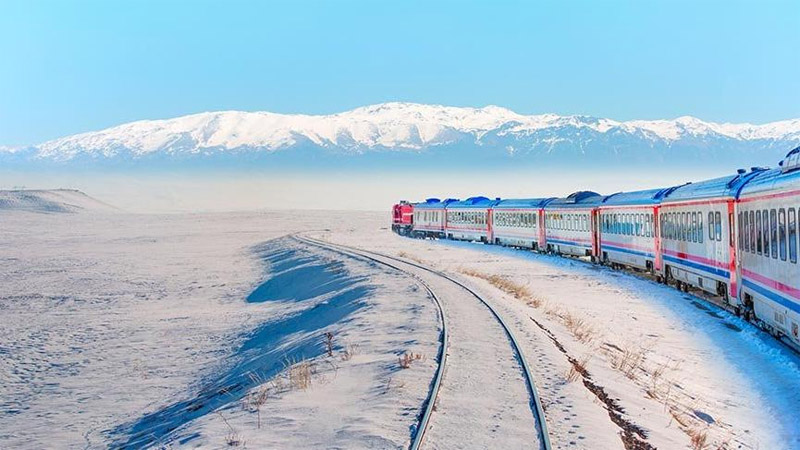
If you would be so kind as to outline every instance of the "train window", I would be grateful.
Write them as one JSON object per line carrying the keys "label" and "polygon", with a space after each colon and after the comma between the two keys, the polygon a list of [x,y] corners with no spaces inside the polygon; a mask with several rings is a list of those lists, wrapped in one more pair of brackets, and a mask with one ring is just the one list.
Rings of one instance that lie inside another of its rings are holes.
{"label": "train window", "polygon": [[779,245],[779,256],[782,261],[786,261],[787,257],[787,246],[786,223],[786,216],[785,209],[781,208],[778,212],[778,223]]}
{"label": "train window", "polygon": [[655,229],[656,231],[655,223],[656,216],[652,213],[648,215],[650,224],[650,232],[649,237],[655,237]]}
{"label": "train window", "polygon": [[765,256],[769,257],[770,253],[770,248],[769,225],[769,215],[768,210],[762,210],[762,230],[764,242],[764,247],[763,252]]}
{"label": "train window", "polygon": [[713,241],[714,239],[714,216],[713,212],[709,212],[708,215],[708,232],[709,240]]}
{"label": "train window", "polygon": [[747,211],[743,212],[745,213],[740,214],[740,218],[739,225],[742,229],[741,235],[740,237],[743,241],[743,246],[744,251],[750,252],[750,239],[749,215]]}
{"label": "train window", "polygon": [[691,215],[691,232],[690,241],[692,242],[696,242],[698,241],[697,236],[697,212],[692,212]]}
{"label": "train window", "polygon": [[750,231],[749,229],[750,239],[750,253],[756,253],[756,246],[755,223],[755,212],[750,210],[749,214],[749,218],[750,224],[749,222]]}
{"label": "train window", "polygon": [[761,210],[756,211],[756,223],[757,245],[757,254],[760,255],[763,253],[763,246],[762,227]]}
{"label": "train window", "polygon": [[797,241],[796,218],[796,213],[794,208],[789,208],[788,213],[788,246],[789,260],[793,263],[797,263]]}
{"label": "train window", "polygon": [[668,212],[666,222],[667,220],[668,238],[670,239],[674,239],[673,226],[673,213],[669,213]]}
{"label": "train window", "polygon": [[703,216],[703,212],[698,210],[697,214],[698,220],[696,226],[696,230],[697,242],[699,243],[703,242],[703,237],[704,231],[702,218]]}
{"label": "train window", "polygon": [[677,228],[676,213],[670,213],[669,221],[670,225],[669,224],[670,230],[670,238],[674,240],[677,240]]}
{"label": "train window", "polygon": [[641,214],[637,214],[637,236],[643,236],[644,234],[644,222],[643,215]]}
{"label": "train window", "polygon": [[702,211],[697,213],[698,219],[697,229],[698,241],[699,243],[703,243],[704,239],[704,235],[705,233],[703,223],[703,215]]}
{"label": "train window", "polygon": [[673,239],[678,240],[680,240],[680,213],[676,212],[677,213],[672,213],[672,231]]}
{"label": "train window", "polygon": [[777,222],[777,214],[775,209],[770,210],[770,222],[771,242],[770,240],[772,258],[777,259],[778,257]]}
{"label": "train window", "polygon": [[715,212],[715,232],[716,240],[721,242],[722,238],[722,231],[721,216],[720,212]]}

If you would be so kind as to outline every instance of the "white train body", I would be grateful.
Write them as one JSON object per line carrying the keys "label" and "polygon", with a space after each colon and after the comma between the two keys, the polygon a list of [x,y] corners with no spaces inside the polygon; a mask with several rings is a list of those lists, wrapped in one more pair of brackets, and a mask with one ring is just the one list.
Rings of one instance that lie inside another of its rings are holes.
{"label": "white train body", "polygon": [[540,248],[540,244],[544,241],[543,212],[542,206],[552,199],[520,199],[518,200],[504,200],[497,203],[492,209],[492,231],[493,243],[500,245],[528,248],[536,250]]}
{"label": "white train body", "polygon": [[741,301],[751,309],[755,317],[775,333],[784,335],[800,345],[800,266],[798,262],[798,215],[800,211],[800,171],[789,171],[785,173],[780,169],[765,171],[744,187],[739,198],[736,211],[738,263],[741,280]]}
{"label": "white train body", "polygon": [[544,208],[545,226],[545,249],[555,253],[582,257],[596,255],[595,251],[597,244],[595,240],[596,235],[593,231],[597,206],[604,197],[590,191],[581,191],[564,198],[555,199],[547,203]]}
{"label": "white train body", "polygon": [[414,205],[413,235],[420,237],[442,237],[526,248],[579,257],[591,256],[593,261],[652,272],[659,279],[685,290],[693,287],[721,297],[735,311],[744,315],[779,336],[785,336],[800,347],[800,183],[800,150],[800,146],[788,154],[778,169],[739,170],[736,175],[661,189],[622,193],[604,196],[588,191],[576,192],[565,198],[491,200],[485,197],[472,197],[463,201],[430,199],[424,203]]}

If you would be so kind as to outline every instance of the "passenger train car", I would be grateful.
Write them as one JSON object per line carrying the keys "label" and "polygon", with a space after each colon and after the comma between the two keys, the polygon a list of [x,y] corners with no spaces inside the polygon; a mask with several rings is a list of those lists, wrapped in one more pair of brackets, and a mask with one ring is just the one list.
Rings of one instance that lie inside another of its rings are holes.
{"label": "passenger train car", "polygon": [[536,250],[545,246],[545,237],[543,224],[544,220],[544,206],[554,199],[538,198],[532,199],[508,199],[497,202],[492,209],[492,219],[494,244],[530,248]]}
{"label": "passenger train car", "polygon": [[592,232],[598,206],[604,197],[592,191],[580,191],[563,198],[559,198],[548,202],[544,209],[545,223],[545,242],[547,250],[554,253],[578,256],[590,256],[594,258],[597,254],[598,243],[596,239],[597,235]]}
{"label": "passenger train car", "polygon": [[741,300],[745,311],[778,334],[784,335],[800,343],[800,267],[798,263],[798,216],[800,209],[800,147],[789,154],[779,169],[763,171],[742,187],[736,210],[737,249],[739,253],[739,265],[741,284]]}
{"label": "passenger train car", "polygon": [[672,284],[685,291],[694,288],[719,296],[731,309],[780,337],[784,337],[800,348],[800,265],[798,261],[798,220],[800,216],[800,151],[800,146],[789,153],[777,169],[739,170],[735,175],[660,189],[618,193],[606,196],[588,191],[580,191],[563,198],[549,198],[492,200],[486,197],[471,197],[462,201],[429,199],[424,203],[411,204],[404,202],[394,206],[392,227],[396,232],[413,236],[478,241],[579,257],[590,257],[593,262],[648,271],[660,281]]}
{"label": "passenger train car", "polygon": [[488,242],[492,242],[491,214],[491,210],[501,199],[491,200],[486,197],[479,196],[460,201],[454,201],[448,204],[446,208],[446,219],[445,232],[448,239],[464,240]]}
{"label": "passenger train car", "polygon": [[445,236],[446,206],[451,203],[459,201],[456,199],[450,199],[440,200],[436,198],[430,198],[422,203],[417,203],[413,205],[414,236],[422,238],[441,238]]}
{"label": "passenger train car", "polygon": [[660,274],[662,270],[661,245],[658,223],[660,203],[664,196],[676,188],[656,189],[614,194],[605,197],[599,206],[599,223],[598,230],[600,246],[599,253],[599,261],[606,264],[627,266]]}

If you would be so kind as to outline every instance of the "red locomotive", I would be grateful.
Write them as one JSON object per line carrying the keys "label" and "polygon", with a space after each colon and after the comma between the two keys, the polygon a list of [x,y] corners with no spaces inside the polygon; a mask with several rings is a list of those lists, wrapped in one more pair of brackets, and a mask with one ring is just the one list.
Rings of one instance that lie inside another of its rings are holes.
{"label": "red locomotive", "polygon": [[392,231],[401,235],[410,235],[413,227],[413,205],[409,202],[404,200],[392,206]]}

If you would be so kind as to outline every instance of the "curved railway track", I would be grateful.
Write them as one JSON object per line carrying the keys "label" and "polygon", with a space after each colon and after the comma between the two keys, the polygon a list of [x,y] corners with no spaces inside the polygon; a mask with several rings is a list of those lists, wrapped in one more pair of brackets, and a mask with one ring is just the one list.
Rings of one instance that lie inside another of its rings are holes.
{"label": "curved railway track", "polygon": [[304,236],[293,235],[294,239],[307,244],[327,249],[331,251],[374,262],[406,274],[420,282],[434,301],[438,309],[442,325],[441,343],[439,353],[437,370],[426,400],[425,407],[419,418],[417,427],[410,446],[411,450],[419,449],[426,437],[441,389],[448,361],[447,357],[450,346],[448,324],[442,302],[432,287],[419,275],[414,273],[414,269],[420,270],[453,284],[473,297],[486,307],[499,324],[508,340],[516,359],[520,366],[530,400],[530,408],[534,417],[536,430],[539,442],[538,449],[550,450],[551,446],[543,407],[534,382],[532,372],[513,332],[493,306],[479,294],[458,280],[442,272],[411,261],[380,253],[322,241]]}

